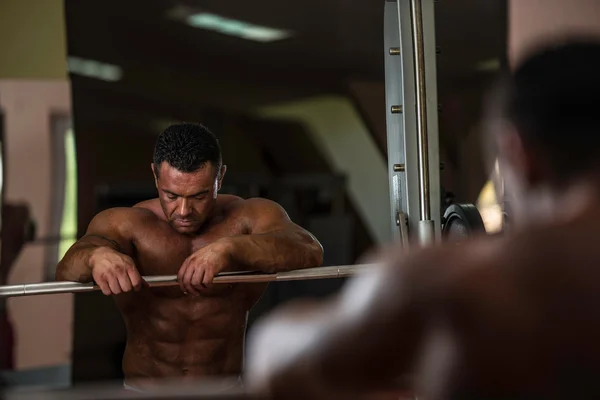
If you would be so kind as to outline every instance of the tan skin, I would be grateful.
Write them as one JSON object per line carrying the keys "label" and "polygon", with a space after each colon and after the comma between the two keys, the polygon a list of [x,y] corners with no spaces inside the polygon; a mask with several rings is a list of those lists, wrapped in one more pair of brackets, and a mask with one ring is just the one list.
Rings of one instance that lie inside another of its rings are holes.
{"label": "tan skin", "polygon": [[383,264],[354,279],[340,295],[324,303],[302,302],[283,307],[260,322],[250,334],[246,381],[251,390],[268,398],[305,399],[368,399],[367,392],[398,389],[403,378],[414,377],[412,386],[419,397],[430,400],[459,398],[480,399],[599,398],[600,348],[597,341],[600,336],[600,248],[597,235],[600,218],[600,169],[583,173],[568,184],[555,182],[550,168],[551,162],[542,152],[525,146],[514,129],[507,129],[496,135],[500,163],[515,212],[510,236],[498,238],[474,238],[459,245],[449,244],[409,251],[393,246],[372,259]]}
{"label": "tan skin", "polygon": [[[266,284],[212,284],[213,277],[221,272],[247,270],[274,272],[320,266],[322,259],[322,247],[312,235],[291,221],[280,205],[265,199],[243,200],[235,196],[217,195],[225,172],[225,166],[220,171],[210,162],[194,173],[182,173],[164,162],[155,176],[159,198],[141,203],[131,208],[117,208],[103,211],[92,220],[84,237],[74,244],[57,267],[56,279],[81,282],[95,281],[106,295],[113,295],[124,318],[128,334],[123,366],[127,383],[138,388],[148,388],[154,378],[195,379],[199,377],[239,375],[241,371],[244,333],[247,313],[265,290]],[[148,288],[140,276],[165,275],[178,274],[180,287]]]}

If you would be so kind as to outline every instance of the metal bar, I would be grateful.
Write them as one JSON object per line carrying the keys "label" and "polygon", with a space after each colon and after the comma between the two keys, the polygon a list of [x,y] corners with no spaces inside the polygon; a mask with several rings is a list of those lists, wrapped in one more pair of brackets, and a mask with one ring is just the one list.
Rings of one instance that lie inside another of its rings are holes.
{"label": "metal bar", "polygon": [[[439,172],[439,155],[435,39],[434,0],[419,0],[417,8],[411,1],[386,0],[384,12],[384,31],[386,106],[386,113],[391,210],[394,223],[395,236],[403,234],[397,230],[396,217],[402,211],[408,220],[407,233],[421,244],[429,244],[433,241],[441,239],[441,214]],[[402,113],[390,113],[390,106],[403,105]],[[389,55],[390,48],[400,48],[399,55]]]}
{"label": "metal bar", "polygon": [[[408,243],[408,237],[403,239],[402,235],[408,235],[408,229],[398,229],[396,218],[398,214],[408,215],[410,200],[408,195],[406,165],[408,157],[412,157],[412,154],[405,154],[405,124],[403,87],[405,76],[402,65],[406,56],[410,56],[410,51],[403,53],[401,49],[402,45],[399,32],[399,15],[398,10],[399,4],[391,0],[386,0],[384,7],[384,54],[385,76],[386,116],[386,133],[388,153],[388,165],[391,225],[393,237],[400,237],[400,243]],[[413,172],[408,170],[409,175]]]}
{"label": "metal bar", "polygon": [[[232,272],[217,274],[212,283],[257,283],[262,282],[285,281],[338,278],[351,276],[369,267],[375,266],[373,264],[335,266],[303,269],[277,273],[265,273],[257,271]],[[86,292],[101,290],[94,282],[87,283],[67,282],[51,282],[11,285],[0,286],[0,298],[9,297],[15,297],[50,294]],[[164,276],[144,276],[143,279],[152,287],[178,286],[177,275],[166,275]]]}
{"label": "metal bar", "polygon": [[439,107],[437,96],[437,78],[436,65],[437,61],[435,31],[435,0],[421,0],[422,33],[425,64],[426,97],[427,115],[428,162],[429,190],[429,200],[431,216],[430,220],[421,223],[426,230],[420,243],[428,244],[441,239],[441,193],[440,170],[440,153],[438,127]]}
{"label": "metal bar", "polygon": [[157,400],[176,399],[217,399],[221,400],[252,399],[259,398],[243,388],[238,377],[215,379],[199,379],[195,382],[177,382],[166,379],[159,384],[155,382],[148,382],[152,389],[142,392],[123,390],[123,382],[80,386],[70,388],[49,390],[34,388],[2,392],[3,398],[7,400],[108,400],[135,399]]}
{"label": "metal bar", "polygon": [[420,210],[420,217],[422,221],[429,221],[431,218],[430,195],[429,152],[427,122],[427,106],[424,53],[423,28],[423,18],[422,13],[421,0],[411,0],[411,9],[412,31],[415,71],[416,99],[417,128],[418,164],[419,172]]}
{"label": "metal bar", "polygon": [[[157,400],[188,399],[203,400],[230,400],[263,399],[265,396],[259,396],[244,387],[239,377],[208,378],[204,377],[191,382],[184,382],[166,378],[158,382],[149,380],[147,383],[151,389],[143,392],[123,390],[123,382],[113,382],[98,384],[77,385],[71,388],[49,389],[33,387],[24,389],[7,390],[2,394],[4,400],[113,400],[134,399]],[[415,378],[409,375],[398,377],[391,385],[394,390],[411,392],[415,386]]]}

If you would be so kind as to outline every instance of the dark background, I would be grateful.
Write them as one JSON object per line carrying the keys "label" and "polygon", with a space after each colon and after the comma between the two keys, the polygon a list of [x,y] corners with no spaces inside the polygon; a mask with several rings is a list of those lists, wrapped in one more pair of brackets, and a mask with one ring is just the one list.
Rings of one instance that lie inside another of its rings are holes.
{"label": "dark background", "polygon": [[[245,196],[260,195],[280,201],[296,222],[312,230],[327,248],[325,265],[352,263],[374,243],[344,188],[345,177],[333,171],[301,122],[262,120],[255,111],[259,106],[323,95],[339,95],[350,99],[362,117],[382,155],[386,157],[384,56],[383,41],[383,1],[366,0],[242,1],[205,0],[201,1],[147,0],[143,1],[93,1],[66,0],[68,55],[111,63],[123,67],[125,77],[120,82],[104,82],[71,74],[74,120],[78,159],[78,211],[80,236],[95,213],[111,205],[129,205],[153,195],[150,165],[155,138],[167,121],[197,121],[206,124],[221,140],[228,169],[224,191]],[[437,59],[441,159],[445,164],[441,184],[461,201],[473,203],[487,177],[480,157],[477,124],[481,96],[492,74],[476,70],[479,63],[495,58],[505,64],[506,34],[506,0],[441,0],[436,3],[436,39],[440,52]],[[125,328],[110,299],[94,293],[76,295],[73,360],[73,382],[119,378]],[[261,25],[289,29],[297,33],[292,38],[274,43],[258,43],[189,27],[167,16],[176,7],[190,7]],[[274,284],[253,314],[257,315],[294,296],[327,294],[339,289],[340,281]]]}

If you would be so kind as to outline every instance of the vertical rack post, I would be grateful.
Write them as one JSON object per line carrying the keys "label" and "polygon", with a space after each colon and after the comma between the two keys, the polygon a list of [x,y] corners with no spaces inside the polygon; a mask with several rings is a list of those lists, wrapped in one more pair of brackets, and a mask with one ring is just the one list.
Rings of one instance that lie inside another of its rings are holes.
{"label": "vertical rack post", "polygon": [[387,143],[391,214],[390,223],[393,237],[400,238],[405,245],[408,240],[408,233],[407,229],[408,201],[406,182],[405,166],[406,162],[404,145],[403,102],[402,92],[403,88],[403,76],[401,47],[398,27],[399,27],[397,3],[391,0],[385,2],[384,15],[384,41],[386,113]]}
{"label": "vertical rack post", "polygon": [[392,231],[394,235],[407,245],[409,238],[423,245],[429,244],[441,238],[441,209],[437,90],[434,6],[434,0],[386,0],[384,11],[384,45],[387,122],[388,160]]}

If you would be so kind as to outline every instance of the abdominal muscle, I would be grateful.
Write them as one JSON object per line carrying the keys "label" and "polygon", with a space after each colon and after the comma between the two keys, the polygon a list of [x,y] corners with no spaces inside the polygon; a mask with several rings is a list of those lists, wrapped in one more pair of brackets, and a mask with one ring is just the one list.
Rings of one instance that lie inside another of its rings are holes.
{"label": "abdominal muscle", "polygon": [[[123,370],[127,384],[139,388],[143,386],[152,385],[151,381],[156,379],[189,380],[207,377],[221,376],[227,378],[240,375],[242,367],[244,333],[246,321],[246,311],[234,295],[213,297],[157,297],[149,293],[139,293],[139,298],[129,303],[126,309],[122,309],[128,333],[127,344],[123,359]],[[142,306],[136,308],[134,302]]]}

